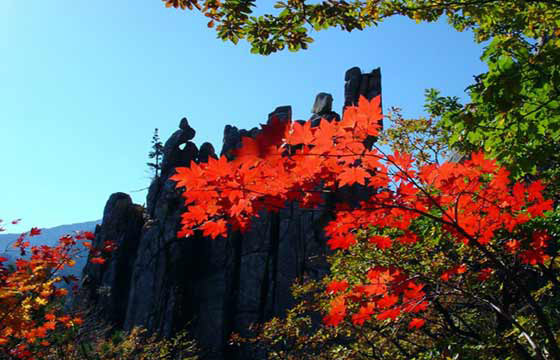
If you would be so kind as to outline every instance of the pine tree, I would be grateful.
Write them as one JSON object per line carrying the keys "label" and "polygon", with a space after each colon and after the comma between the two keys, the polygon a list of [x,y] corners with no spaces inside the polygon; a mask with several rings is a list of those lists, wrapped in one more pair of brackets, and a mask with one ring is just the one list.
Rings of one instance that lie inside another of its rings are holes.
{"label": "pine tree", "polygon": [[153,150],[149,152],[149,158],[154,160],[154,162],[148,162],[147,164],[154,172],[154,178],[158,178],[160,176],[161,168],[161,162],[163,154],[163,145],[159,137],[158,128],[155,128],[153,137],[152,138],[152,148]]}

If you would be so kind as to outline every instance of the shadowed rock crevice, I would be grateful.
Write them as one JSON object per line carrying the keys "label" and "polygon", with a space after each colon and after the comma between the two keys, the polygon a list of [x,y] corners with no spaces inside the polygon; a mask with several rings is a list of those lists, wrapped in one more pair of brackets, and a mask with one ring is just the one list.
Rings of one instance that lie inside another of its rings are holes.
{"label": "shadowed rock crevice", "polygon": [[[146,209],[133,204],[129,196],[123,193],[112,194],[106,205],[102,224],[96,232],[95,247],[100,247],[105,240],[115,240],[119,248],[105,265],[88,264],[84,270],[82,298],[102,310],[106,319],[126,330],[139,325],[165,336],[171,336],[186,327],[204,350],[204,359],[216,360],[229,359],[266,359],[265,354],[248,347],[229,347],[228,342],[230,334],[235,331],[243,336],[252,335],[248,327],[253,323],[269,320],[272,316],[282,316],[294,303],[290,290],[293,281],[305,275],[318,280],[329,272],[324,256],[328,252],[323,227],[332,217],[331,208],[340,200],[361,195],[355,191],[328,196],[325,209],[308,210],[299,208],[297,203],[289,203],[277,212],[264,212],[254,219],[247,233],[231,232],[228,237],[212,240],[204,237],[198,232],[186,239],[177,239],[181,216],[185,209],[181,193],[170,179],[176,167],[190,166],[191,162],[207,162],[210,157],[217,158],[213,145],[204,142],[199,148],[191,141],[195,135],[186,118],[182,118],[178,128],[164,144],[161,176],[154,179],[149,188]],[[370,98],[381,93],[379,68],[368,74],[362,74],[358,68],[352,68],[346,73],[344,106],[356,104],[360,94]],[[226,125],[220,154],[232,159],[244,136],[256,137],[260,130],[256,128],[246,130]],[[315,127],[322,120],[339,121],[341,116],[332,110],[333,97],[329,94],[320,92],[315,99],[310,120]],[[276,120],[285,121],[293,119],[291,106],[279,106],[268,116],[268,124]]]}

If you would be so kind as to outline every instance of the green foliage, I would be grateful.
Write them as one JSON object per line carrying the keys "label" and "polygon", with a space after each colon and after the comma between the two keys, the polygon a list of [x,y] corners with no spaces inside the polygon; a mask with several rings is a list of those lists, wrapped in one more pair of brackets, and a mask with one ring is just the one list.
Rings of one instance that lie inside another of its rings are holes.
{"label": "green foliage", "polygon": [[466,153],[473,150],[482,148],[511,170],[515,177],[548,173],[551,177],[559,162],[560,115],[560,40],[551,38],[543,47],[521,38],[495,38],[486,49],[482,58],[488,63],[489,71],[478,76],[475,84],[469,87],[470,103],[460,108],[449,105],[448,99],[435,96],[428,97],[428,110],[442,117],[442,125],[451,132],[450,145]]}
{"label": "green foliage", "polygon": [[399,0],[329,1],[288,0],[275,2],[276,13],[267,13],[257,17],[252,15],[257,3],[255,0],[164,0],[166,6],[190,10],[197,9],[210,19],[209,28],[216,24],[217,38],[235,43],[242,39],[248,40],[252,47],[251,52],[266,55],[287,48],[292,51],[306,49],[313,39],[308,33],[312,30],[319,31],[334,27],[350,32],[377,25],[387,18],[400,15],[405,16],[418,22],[433,22],[445,15],[449,23],[460,32],[470,28],[474,31],[476,42],[484,41],[496,36],[518,34],[531,38],[536,38],[546,34],[552,35],[557,28],[560,2],[556,0],[455,0],[451,1],[433,0]]}
{"label": "green foliage", "polygon": [[199,350],[194,340],[184,331],[169,339],[165,338],[161,339],[154,335],[149,335],[146,330],[140,327],[136,327],[129,332],[116,330],[107,336],[104,330],[90,331],[93,329],[86,329],[86,333],[78,333],[70,334],[72,341],[68,338],[50,347],[49,352],[44,359],[71,360],[115,360],[194,360],[199,359],[198,354]]}
{"label": "green foliage", "polygon": [[[448,145],[449,141],[449,132],[442,128],[434,115],[429,118],[407,119],[403,118],[400,108],[391,108],[389,112],[386,116],[385,120],[391,124],[379,137],[379,144],[390,146],[393,152],[406,153],[411,154],[414,159],[417,167],[434,162],[438,163],[450,156],[450,150]],[[429,90],[426,92],[436,97],[439,93],[435,90]],[[434,107],[434,111],[440,111],[438,108]]]}

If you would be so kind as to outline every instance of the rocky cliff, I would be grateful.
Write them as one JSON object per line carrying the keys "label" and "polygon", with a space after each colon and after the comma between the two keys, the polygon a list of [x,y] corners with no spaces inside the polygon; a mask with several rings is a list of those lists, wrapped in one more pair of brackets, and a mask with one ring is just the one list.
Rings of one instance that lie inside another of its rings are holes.
{"label": "rocky cliff", "polygon": [[[329,217],[329,211],[305,211],[291,203],[278,213],[266,213],[254,221],[249,231],[245,233],[232,232],[227,238],[211,240],[198,235],[188,239],[177,239],[176,235],[184,208],[179,191],[169,178],[177,166],[189,166],[191,161],[203,162],[216,155],[212,144],[204,143],[198,148],[192,141],[196,131],[189,126],[187,119],[182,119],[178,129],[165,143],[161,176],[153,181],[149,189],[146,208],[133,204],[130,197],[122,192],[111,195],[105,207],[102,224],[97,228],[94,246],[98,248],[107,240],[116,241],[118,248],[104,265],[89,264],[85,267],[82,289],[83,297],[100,310],[105,318],[121,328],[128,329],[140,325],[167,337],[187,327],[203,348],[205,359],[263,359],[266,355],[244,348],[228,347],[228,336],[233,332],[246,334],[251,323],[266,321],[274,316],[281,316],[285,310],[293,304],[289,288],[295,279],[304,275],[320,277],[327,273],[328,267],[323,258],[327,250],[322,228]],[[381,93],[381,82],[379,69],[363,75],[359,68],[352,68],[345,73],[345,106],[357,103],[358,97],[363,95],[370,99]],[[321,120],[338,121],[341,116],[332,110],[332,95],[320,92],[316,98],[310,120],[315,127]],[[245,130],[227,125],[224,131],[223,147],[220,153],[230,157],[231,150],[239,146],[243,136],[256,136],[258,129]],[[283,106],[276,109],[268,118],[291,119],[291,107]]]}

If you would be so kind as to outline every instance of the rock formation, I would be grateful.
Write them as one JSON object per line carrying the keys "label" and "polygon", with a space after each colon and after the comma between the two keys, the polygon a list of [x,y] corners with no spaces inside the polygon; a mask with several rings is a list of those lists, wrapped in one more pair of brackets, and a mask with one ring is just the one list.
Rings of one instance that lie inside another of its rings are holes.
{"label": "rock formation", "polygon": [[124,193],[114,193],[109,198],[105,206],[101,227],[97,226],[95,231],[96,237],[92,244],[94,248],[101,249],[105,241],[110,240],[115,242],[117,246],[110,261],[103,266],[96,265],[88,262],[84,268],[81,290],[89,300],[102,310],[107,320],[119,327],[124,325],[125,318],[134,265],[135,257],[145,221],[145,215],[142,206],[133,204],[130,196]]}
{"label": "rock formation", "polygon": [[332,111],[332,105],[333,99],[331,94],[325,93],[319,93],[316,97],[312,110],[313,114],[309,120],[312,126],[319,126],[321,119],[325,119],[329,121],[340,121],[340,117],[337,113]]}
{"label": "rock formation", "polygon": [[[180,192],[169,178],[176,166],[188,166],[191,161],[203,162],[216,155],[211,144],[205,143],[198,149],[192,141],[195,132],[183,117],[179,129],[165,142],[161,176],[152,182],[147,197],[147,208],[132,204],[129,196],[122,193],[112,194],[106,205],[102,224],[96,231],[95,247],[99,248],[105,240],[115,240],[119,248],[105,265],[88,264],[84,270],[83,298],[102,311],[107,320],[126,330],[139,325],[165,336],[170,336],[186,327],[204,349],[204,359],[264,359],[265,355],[248,348],[235,348],[228,346],[228,338],[233,331],[247,336],[249,324],[265,321],[274,316],[280,316],[294,303],[289,289],[294,280],[305,274],[317,278],[324,276],[329,269],[323,257],[327,250],[326,241],[322,229],[330,216],[328,208],[321,212],[300,210],[294,202],[277,213],[266,213],[254,220],[249,231],[245,233],[233,232],[226,238],[211,240],[198,234],[187,239],[176,239],[181,213],[185,210]],[[239,147],[243,136],[256,136],[258,129],[240,130],[228,124],[224,130],[223,146],[220,154],[233,157],[232,150]],[[320,92],[316,99],[311,120],[317,123],[323,117],[330,121],[340,119],[339,115],[332,111],[332,95]],[[270,114],[268,119],[291,120],[291,107],[283,105]],[[345,105],[355,102],[357,71],[353,67],[352,74]],[[367,80],[366,94],[380,94],[380,82]]]}
{"label": "rock formation", "polygon": [[376,68],[370,73],[363,75],[359,67],[354,67],[346,71],[345,76],[345,84],[344,95],[345,97],[344,108],[348,106],[357,104],[360,96],[364,96],[368,99],[372,99],[376,96],[381,94],[381,75],[380,68]]}

